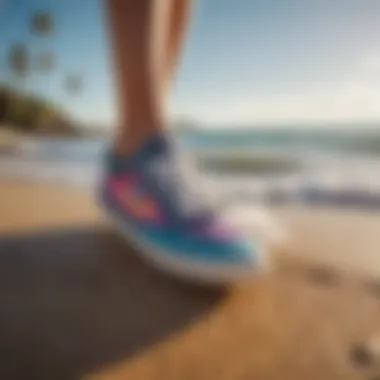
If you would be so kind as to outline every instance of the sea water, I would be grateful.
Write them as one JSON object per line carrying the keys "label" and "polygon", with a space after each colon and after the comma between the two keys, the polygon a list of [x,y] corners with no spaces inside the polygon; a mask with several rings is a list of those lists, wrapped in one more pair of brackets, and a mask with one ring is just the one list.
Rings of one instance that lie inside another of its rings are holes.
{"label": "sea water", "polygon": [[[307,189],[306,195],[310,196],[314,190],[314,199],[324,197],[315,190],[321,190],[329,192],[342,189],[366,194],[367,199],[370,194],[380,194],[380,129],[375,126],[354,126],[350,128],[337,127],[333,128],[257,128],[237,127],[232,129],[194,130],[177,133],[177,141],[182,145],[183,150],[193,156],[209,189],[219,189],[225,199],[229,198],[253,200],[263,198],[290,197],[298,191]],[[24,141],[16,152],[0,155],[0,178],[21,178],[62,183],[93,188],[101,173],[103,155],[109,142],[105,139],[58,139],[30,137]]]}

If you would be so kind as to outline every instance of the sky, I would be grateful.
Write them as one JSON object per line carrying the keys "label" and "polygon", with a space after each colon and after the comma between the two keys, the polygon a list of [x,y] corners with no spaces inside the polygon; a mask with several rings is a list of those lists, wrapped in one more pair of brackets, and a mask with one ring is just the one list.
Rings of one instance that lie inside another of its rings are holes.
{"label": "sky", "polygon": [[[321,123],[325,124],[380,121],[380,0],[197,0],[190,31],[171,105],[172,116],[193,119],[209,126],[274,124],[279,125]],[[39,76],[30,79],[28,85],[29,90],[51,97],[83,122],[98,125],[113,125],[116,119],[116,100],[106,20],[102,2],[98,0],[0,0],[0,39],[1,79],[10,77],[3,65],[7,47],[13,42],[29,42],[36,51],[52,50],[59,60],[54,74],[48,78]],[[50,38],[37,40],[30,35],[28,23],[31,14],[40,9],[50,10],[56,19],[56,34]],[[67,95],[62,87],[62,78],[69,73],[80,74],[85,82],[83,93],[75,97]]]}

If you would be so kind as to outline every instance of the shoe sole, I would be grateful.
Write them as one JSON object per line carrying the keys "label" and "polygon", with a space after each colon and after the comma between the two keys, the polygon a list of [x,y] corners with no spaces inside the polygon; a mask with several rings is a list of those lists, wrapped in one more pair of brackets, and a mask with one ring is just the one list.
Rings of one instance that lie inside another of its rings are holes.
{"label": "shoe sole", "polygon": [[103,212],[107,219],[111,224],[122,236],[127,242],[136,248],[146,262],[158,269],[174,276],[182,280],[186,279],[188,281],[211,285],[230,285],[247,281],[260,274],[266,271],[269,266],[266,255],[262,247],[257,251],[259,256],[258,265],[254,267],[249,265],[239,267],[227,265],[220,265],[213,263],[197,263],[184,259],[179,259],[168,253],[155,247],[148,241],[135,234],[132,228],[113,211],[103,204],[102,206]]}

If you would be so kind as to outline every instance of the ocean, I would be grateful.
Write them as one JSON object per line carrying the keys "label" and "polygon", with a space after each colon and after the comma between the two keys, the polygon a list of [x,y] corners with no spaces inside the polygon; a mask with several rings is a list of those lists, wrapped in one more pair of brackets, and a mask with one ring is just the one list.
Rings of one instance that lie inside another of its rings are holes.
{"label": "ocean", "polygon": [[[326,129],[298,128],[276,129],[272,128],[250,129],[245,128],[202,130],[193,129],[176,133],[176,139],[183,151],[194,159],[207,189],[217,189],[222,199],[259,200],[265,197],[273,198],[275,191],[277,198],[291,196],[305,188],[329,192],[346,191],[364,193],[368,196],[380,194],[380,128],[365,126],[347,128],[334,128]],[[57,183],[73,186],[93,187],[99,179],[103,154],[109,142],[105,139],[58,139],[30,137],[23,142],[17,152],[0,154],[0,178],[18,178]]]}

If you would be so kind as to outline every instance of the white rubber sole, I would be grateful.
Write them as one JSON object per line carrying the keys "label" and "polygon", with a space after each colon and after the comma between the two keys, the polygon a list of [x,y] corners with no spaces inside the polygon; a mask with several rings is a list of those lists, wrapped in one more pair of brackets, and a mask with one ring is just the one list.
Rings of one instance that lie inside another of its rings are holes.
{"label": "white rubber sole", "polygon": [[164,251],[159,250],[151,245],[151,243],[137,236],[125,222],[121,220],[119,216],[109,210],[103,204],[103,211],[105,215],[110,222],[122,236],[126,239],[128,243],[133,245],[147,262],[156,268],[181,279],[185,279],[194,282],[213,285],[230,285],[247,281],[265,272],[269,265],[264,252],[260,247],[258,252],[260,257],[257,263],[248,263],[239,267],[230,265],[223,265],[212,263],[198,263],[191,261],[177,258]]}

